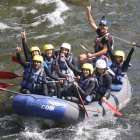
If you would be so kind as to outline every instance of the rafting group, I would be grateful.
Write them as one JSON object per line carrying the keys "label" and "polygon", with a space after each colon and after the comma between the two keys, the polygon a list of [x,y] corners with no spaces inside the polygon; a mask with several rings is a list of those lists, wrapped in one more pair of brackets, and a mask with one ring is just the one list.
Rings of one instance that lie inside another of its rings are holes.
{"label": "rafting group", "polygon": [[[71,45],[68,43],[63,43],[59,50],[55,50],[53,45],[48,43],[49,44],[44,45],[43,49],[43,53],[41,53],[40,48],[36,46],[29,48],[26,41],[25,30],[21,32],[22,40],[22,45],[16,48],[17,55],[17,59],[20,64],[24,69],[23,78],[21,82],[21,88],[20,93],[25,94],[33,94],[51,96],[57,96],[57,98],[63,99],[69,97],[76,97],[79,101],[79,94],[84,102],[89,103],[95,101],[99,101],[106,102],[110,96],[111,86],[114,85],[123,84],[124,80],[124,76],[127,72],[128,68],[130,64],[131,57],[133,53],[136,46],[136,43],[131,43],[132,47],[126,59],[125,60],[125,56],[124,51],[118,50],[113,53],[113,38],[108,32],[109,24],[107,20],[103,17],[99,24],[99,28],[95,23],[90,13],[91,5],[87,7],[87,12],[88,20],[92,28],[98,35],[94,41],[95,45],[94,44],[95,52],[90,54],[86,49],[86,54],[81,54],[78,58],[81,68],[82,69],[77,69],[75,61],[71,52]],[[22,59],[20,54],[23,47],[23,49],[26,61]],[[72,84],[69,86],[70,79],[72,80]],[[110,57],[111,63],[109,60]]]}

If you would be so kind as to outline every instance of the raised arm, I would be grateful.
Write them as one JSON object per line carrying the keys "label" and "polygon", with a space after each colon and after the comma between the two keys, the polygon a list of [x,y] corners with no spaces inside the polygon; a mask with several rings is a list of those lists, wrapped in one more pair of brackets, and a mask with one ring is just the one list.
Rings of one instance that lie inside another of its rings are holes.
{"label": "raised arm", "polygon": [[132,47],[132,48],[129,53],[126,59],[123,64],[122,68],[122,72],[127,72],[127,71],[129,64],[129,63],[131,59],[131,57],[133,53],[136,46],[135,47],[135,43],[131,43]]}
{"label": "raised arm", "polygon": [[22,40],[22,44],[24,52],[25,57],[27,62],[30,62],[30,50],[26,42],[25,30],[24,28],[24,32],[21,32]]}
{"label": "raised arm", "polygon": [[95,23],[92,17],[90,12],[91,10],[91,3],[90,6],[86,6],[87,10],[87,14],[89,23],[90,25],[94,30],[96,33],[97,28],[98,28]]}
{"label": "raised arm", "polygon": [[23,66],[23,68],[28,68],[30,65],[30,63],[25,61],[22,59],[20,54],[22,45],[21,44],[19,48],[17,43],[17,49],[16,47],[17,54],[17,58],[18,62],[22,65],[20,66]]}

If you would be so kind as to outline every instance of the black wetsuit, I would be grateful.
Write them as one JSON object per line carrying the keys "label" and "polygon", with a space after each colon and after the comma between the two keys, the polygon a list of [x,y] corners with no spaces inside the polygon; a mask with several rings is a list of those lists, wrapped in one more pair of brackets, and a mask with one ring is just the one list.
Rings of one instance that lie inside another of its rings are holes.
{"label": "black wetsuit", "polygon": [[[126,59],[123,63],[122,68],[122,72],[127,72],[130,60],[131,60],[131,57],[134,51],[134,50],[132,47]],[[114,54],[112,49],[111,49],[109,41],[107,41],[107,45],[109,53],[112,63],[115,61],[114,58]]]}
{"label": "black wetsuit", "polygon": [[[94,89],[96,85],[95,81],[90,81],[89,85],[86,91],[85,91],[79,87],[77,87],[78,90],[82,98],[84,99],[89,95],[90,95],[93,90]],[[84,73],[80,70],[79,70],[75,67],[74,67],[67,59],[66,62],[71,69],[78,75],[80,76]],[[71,96],[78,97],[77,94],[75,94],[69,91],[65,90],[64,90],[61,92],[62,96],[66,97],[67,96]],[[93,77],[94,76],[91,76],[87,78]]]}
{"label": "black wetsuit", "polygon": [[[104,84],[105,83],[106,83],[105,88],[106,86],[106,90],[104,94],[103,94],[99,92],[97,92],[97,94],[96,98],[99,100],[103,97],[105,97],[107,100],[110,96],[111,88],[112,80],[112,76],[109,74],[103,74],[103,79],[102,79]],[[98,78],[101,74],[99,74],[96,70],[96,78],[97,76]],[[98,82],[99,80],[97,77]],[[100,85],[99,84],[99,86],[100,86]]]}
{"label": "black wetsuit", "polygon": [[[98,35],[99,36],[95,39],[94,43],[95,41],[95,47],[94,45],[95,50],[95,54],[96,53],[100,51],[103,50],[103,46],[106,45],[107,45],[107,41],[104,36],[106,33],[103,35],[101,33],[99,28],[98,27],[96,31]],[[113,39],[110,35],[108,38],[108,39],[111,45],[110,46],[114,45],[113,44]],[[109,58],[109,53],[107,49],[107,52],[104,54],[102,54]],[[95,40],[98,38],[100,38],[100,41]]]}
{"label": "black wetsuit", "polygon": [[[42,89],[41,90],[33,91],[28,90],[31,91],[29,93],[33,94],[46,95],[48,96],[49,94],[48,95],[48,90],[46,82],[46,74],[44,70],[44,74],[42,79],[42,83],[41,86],[42,84]],[[27,62],[22,59],[20,54],[17,53],[17,59],[18,61],[24,69],[29,68],[31,64],[30,62]],[[25,88],[21,87],[21,93],[22,91],[22,90]]]}
{"label": "black wetsuit", "polygon": [[[61,90],[61,86],[60,83],[56,82],[58,83],[47,83],[49,90],[51,91],[50,87],[51,88],[54,88],[54,95],[58,97],[60,97],[60,93],[62,89]],[[47,76],[56,81],[60,80],[58,78],[58,77],[65,78],[66,78],[66,75],[65,75],[60,72],[56,74],[56,72],[54,76],[49,69],[45,67],[44,68]],[[25,38],[22,38],[22,43],[25,57],[27,62],[30,62],[30,50],[26,42],[25,43]],[[66,81],[65,80],[64,84],[61,85],[65,85],[63,87],[65,86],[64,90],[65,89],[69,88],[68,87],[68,85]]]}

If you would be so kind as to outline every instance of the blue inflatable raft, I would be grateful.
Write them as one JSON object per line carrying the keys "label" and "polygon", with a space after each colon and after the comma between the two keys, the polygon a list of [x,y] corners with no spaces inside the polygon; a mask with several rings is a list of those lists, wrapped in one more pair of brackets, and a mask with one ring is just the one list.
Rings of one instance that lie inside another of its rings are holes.
{"label": "blue inflatable raft", "polygon": [[[28,116],[42,118],[50,119],[52,120],[66,122],[79,121],[83,120],[88,119],[83,109],[83,106],[79,103],[72,102],[67,100],[59,99],[55,97],[51,97],[38,95],[29,95],[26,94],[22,95],[18,95],[14,98],[13,103],[13,108],[16,114],[17,114],[21,116]],[[122,109],[126,104],[130,101],[132,93],[132,89],[129,81],[127,75],[125,75],[125,80],[123,84],[123,85],[114,86],[111,88],[115,88],[116,91],[112,91],[110,97],[107,102],[118,110]],[[86,105],[85,106],[90,119],[92,119],[96,117],[101,117],[107,115],[113,115],[114,113],[108,106],[106,103],[103,103],[99,101],[96,101]]]}

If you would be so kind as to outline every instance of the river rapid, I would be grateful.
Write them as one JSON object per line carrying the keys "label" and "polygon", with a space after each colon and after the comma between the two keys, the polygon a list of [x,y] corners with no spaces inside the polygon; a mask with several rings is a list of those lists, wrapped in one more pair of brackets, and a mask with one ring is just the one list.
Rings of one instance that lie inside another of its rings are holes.
{"label": "river rapid", "polygon": [[[20,65],[12,61],[12,56],[16,55],[16,45],[21,43],[21,36],[20,31],[26,30],[27,43],[29,47],[35,46],[39,46],[42,52],[44,44],[54,44],[55,49],[59,49],[63,42],[67,42],[71,44],[75,62],[77,59],[78,55],[85,53],[80,44],[84,45],[90,52],[93,52],[94,41],[96,34],[89,25],[86,12],[86,5],[92,4],[91,14],[97,25],[104,14],[109,22],[109,31],[113,36],[121,38],[131,42],[135,42],[140,45],[140,29],[139,31],[140,23],[140,5],[139,0],[66,0],[0,0],[0,71],[9,71],[17,74],[22,75],[23,69]],[[55,139],[60,140],[101,140],[135,140],[140,139],[140,98],[139,94],[140,88],[139,84],[140,80],[140,66],[139,62],[140,58],[140,48],[136,48],[131,61],[132,66],[128,71],[128,76],[131,84],[134,90],[131,101],[121,110],[122,116],[113,116],[102,118],[95,120],[90,120],[76,124],[65,124],[49,120],[26,117],[21,117],[15,114],[14,114],[9,98],[13,94],[5,91],[0,91],[0,139],[5,140],[44,140],[46,139],[51,140]],[[114,39],[114,51],[121,49],[125,52],[126,57],[131,48],[131,45],[119,40]],[[10,80],[1,80],[1,82],[16,84],[20,83],[21,79],[20,77]],[[19,92],[20,86],[12,86],[7,88],[7,89]],[[23,50],[21,54],[24,59]],[[5,99],[8,102],[5,104]]]}

